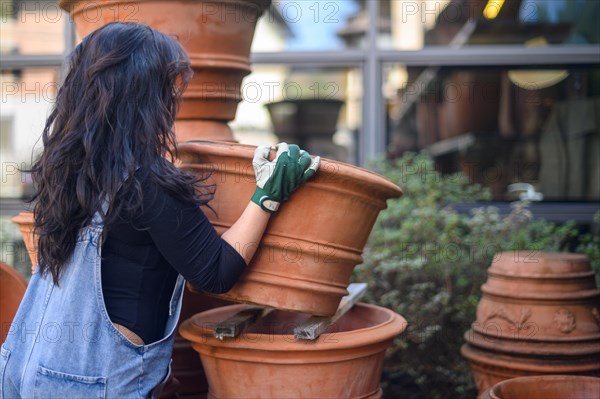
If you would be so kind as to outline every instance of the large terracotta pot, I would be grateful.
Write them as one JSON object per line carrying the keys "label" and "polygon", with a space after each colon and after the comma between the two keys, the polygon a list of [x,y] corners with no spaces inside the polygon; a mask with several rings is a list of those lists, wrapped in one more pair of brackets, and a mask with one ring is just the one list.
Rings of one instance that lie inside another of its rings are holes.
{"label": "large terracotta pot", "polygon": [[194,139],[234,140],[233,134],[227,123],[234,119],[238,103],[241,99],[240,89],[243,78],[250,73],[249,54],[257,21],[270,4],[270,0],[106,0],[84,1],[60,0],[61,7],[70,13],[74,20],[78,34],[83,37],[108,23],[116,21],[144,23],[160,31],[177,37],[190,55],[194,77],[183,97],[183,102],[177,117],[175,130],[179,141]]}
{"label": "large terracotta pot", "polygon": [[544,375],[542,376],[520,377],[503,381],[497,384],[479,396],[479,399],[549,399],[553,398],[568,399],[577,399],[600,398],[600,378],[579,376],[570,376],[566,375],[550,376]]}
{"label": "large terracotta pot", "polygon": [[209,398],[381,398],[380,382],[384,353],[394,338],[406,328],[407,323],[401,316],[387,309],[371,305],[357,304],[324,334],[314,341],[299,341],[291,334],[292,328],[310,317],[304,314],[279,311],[274,311],[237,338],[220,340],[213,336],[214,325],[242,309],[246,305],[236,305],[219,308],[200,313],[185,321],[180,328],[181,335],[192,342],[194,349],[198,351],[209,381]]}
{"label": "large terracotta pot", "polygon": [[[362,261],[361,253],[379,212],[386,207],[386,199],[402,195],[401,189],[388,180],[372,172],[339,162],[322,159],[320,170],[313,178],[293,193],[289,201],[282,204],[277,213],[273,216],[252,262],[232,289],[220,297],[233,301],[254,303],[280,309],[304,312],[316,315],[332,315],[336,310],[341,298],[347,294],[346,288],[354,267]],[[213,209],[205,209],[205,213],[218,232],[222,233],[237,220],[247,205],[255,189],[255,177],[251,162],[255,147],[246,145],[210,142],[192,142],[179,145],[181,168],[203,175],[213,173],[207,181],[216,185],[215,198],[210,204]]]}
{"label": "large terracotta pot", "polygon": [[482,287],[482,297],[477,309],[477,319],[465,336],[467,342],[461,349],[462,354],[470,361],[476,384],[480,392],[503,380],[516,377],[544,374],[563,374],[600,376],[600,290],[596,289],[594,273],[586,256],[575,254],[534,252],[505,252],[498,254],[488,271],[488,280]]}

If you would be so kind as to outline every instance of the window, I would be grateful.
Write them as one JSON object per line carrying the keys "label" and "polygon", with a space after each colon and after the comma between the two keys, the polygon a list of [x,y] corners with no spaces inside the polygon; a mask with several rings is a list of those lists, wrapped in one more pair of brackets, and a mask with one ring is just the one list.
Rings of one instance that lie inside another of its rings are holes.
{"label": "window", "polygon": [[[309,101],[321,101],[319,111],[331,111],[324,118],[333,125],[326,137],[294,138],[319,153],[363,166],[373,157],[384,154],[393,158],[408,150],[429,151],[442,171],[465,171],[472,180],[489,186],[498,202],[510,200],[523,193],[556,205],[551,216],[589,221],[600,197],[598,185],[598,101],[600,89],[600,1],[590,0],[273,0],[270,10],[258,21],[252,49],[253,72],[244,81],[241,92],[245,101],[239,105],[236,119],[230,123],[239,141],[248,143],[273,142],[285,136],[281,123],[309,113]],[[6,219],[23,208],[22,196],[27,195],[27,176],[16,177],[9,167],[28,163],[62,73],[65,55],[72,50],[76,37],[68,14],[58,9],[57,1],[0,0],[0,50],[2,77],[2,108],[0,112],[2,170],[1,213]]]}

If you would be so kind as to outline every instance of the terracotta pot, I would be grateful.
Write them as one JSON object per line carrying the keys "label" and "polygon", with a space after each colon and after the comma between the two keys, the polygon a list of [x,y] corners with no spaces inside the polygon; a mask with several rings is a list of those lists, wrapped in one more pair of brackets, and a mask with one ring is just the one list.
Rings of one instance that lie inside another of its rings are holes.
{"label": "terracotta pot", "polygon": [[[322,159],[320,170],[311,180],[299,188],[272,218],[253,260],[234,287],[219,297],[238,302],[249,302],[285,310],[304,312],[316,315],[332,315],[336,310],[341,298],[347,294],[346,288],[354,267],[362,261],[361,253],[379,212],[386,207],[386,200],[403,194],[399,187],[379,175],[344,163]],[[255,147],[246,145],[209,142],[182,143],[179,147],[180,167],[202,175],[213,173],[207,182],[216,184],[215,198],[210,204],[214,210],[205,209],[205,213],[218,232],[222,233],[238,219],[248,203],[255,189],[255,177],[251,162]]]}
{"label": "terracotta pot", "polygon": [[600,290],[596,289],[594,275],[587,257],[576,254],[535,252],[505,252],[498,254],[488,271],[488,280],[482,287],[482,297],[477,309],[477,319],[465,336],[467,342],[461,349],[462,354],[470,361],[477,386],[480,392],[505,379],[539,374],[600,375]]}
{"label": "terracotta pot", "polygon": [[443,127],[440,131],[440,139],[446,139],[468,133],[492,133],[497,132],[500,82],[500,76],[497,72],[467,71],[453,72],[444,82],[443,91],[443,108],[441,112],[445,120],[438,125]]}
{"label": "terracotta pot", "polygon": [[62,0],[59,5],[73,16],[78,34],[83,37],[108,23],[116,21],[144,23],[160,31],[177,37],[190,55],[194,76],[183,97],[183,102],[176,120],[176,130],[179,142],[194,139],[234,140],[233,134],[227,123],[234,119],[238,103],[241,99],[240,89],[243,78],[250,73],[249,54],[257,21],[270,4],[270,0],[173,0],[169,1],[147,0],[107,0],[85,1]]}
{"label": "terracotta pot", "polygon": [[24,242],[26,248],[30,258],[32,266],[32,272],[33,272],[37,263],[37,237],[35,236],[33,231],[34,227],[34,216],[32,212],[21,212],[10,220],[17,225],[22,235]]}
{"label": "terracotta pot", "polygon": [[15,269],[4,262],[0,261],[0,324],[1,328],[0,335],[0,343],[4,342],[8,333],[10,325],[17,311],[26,290],[27,282],[25,278]]}
{"label": "terracotta pot", "polygon": [[567,375],[549,376],[538,376],[514,378],[498,383],[478,397],[478,399],[549,399],[553,398],[568,399],[579,399],[596,398],[600,397],[600,378]]}
{"label": "terracotta pot", "polygon": [[184,322],[180,329],[181,335],[192,342],[195,350],[199,352],[209,383],[209,398],[345,398],[381,398],[380,382],[384,353],[394,338],[406,328],[407,323],[401,316],[385,308],[363,304],[357,304],[315,341],[298,341],[290,334],[294,326],[306,320],[310,316],[297,313],[274,311],[237,338],[220,340],[213,337],[214,325],[242,309],[246,305],[236,305],[218,308],[198,314]]}

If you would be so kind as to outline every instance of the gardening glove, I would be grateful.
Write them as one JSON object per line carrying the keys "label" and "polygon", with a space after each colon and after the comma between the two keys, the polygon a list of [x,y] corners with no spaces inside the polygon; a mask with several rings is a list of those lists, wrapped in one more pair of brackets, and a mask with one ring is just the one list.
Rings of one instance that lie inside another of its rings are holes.
{"label": "gardening glove", "polygon": [[320,157],[311,158],[309,154],[294,144],[279,143],[276,147],[276,158],[271,162],[268,158],[271,149],[270,145],[262,145],[256,148],[253,160],[253,166],[256,177],[256,190],[251,200],[269,213],[273,213],[278,209],[281,202],[287,200],[294,190],[313,176],[319,168],[320,162]]}

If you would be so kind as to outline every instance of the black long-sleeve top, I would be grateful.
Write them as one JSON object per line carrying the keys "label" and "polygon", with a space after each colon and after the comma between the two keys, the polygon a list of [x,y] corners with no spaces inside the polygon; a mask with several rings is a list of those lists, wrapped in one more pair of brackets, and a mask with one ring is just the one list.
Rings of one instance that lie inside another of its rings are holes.
{"label": "black long-sleeve top", "polygon": [[245,261],[229,244],[220,238],[200,208],[196,205],[181,201],[147,177],[142,182],[143,208],[139,215],[120,215],[119,222],[106,227],[108,231],[102,250],[102,286],[106,308],[112,322],[123,325],[141,337],[145,345],[163,338],[171,296],[179,273],[196,288],[213,293],[224,293],[232,287],[246,266]]}

